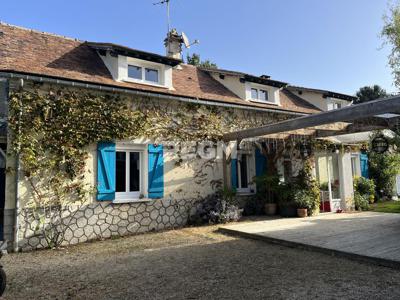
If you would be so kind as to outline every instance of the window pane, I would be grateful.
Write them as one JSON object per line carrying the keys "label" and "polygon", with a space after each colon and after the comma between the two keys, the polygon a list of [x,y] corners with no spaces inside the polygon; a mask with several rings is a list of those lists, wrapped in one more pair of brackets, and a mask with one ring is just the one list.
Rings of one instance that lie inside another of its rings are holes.
{"label": "window pane", "polygon": [[260,90],[259,100],[266,101],[268,101],[268,92],[264,90]]}
{"label": "window pane", "polygon": [[124,152],[116,152],[116,192],[126,192],[126,153]]}
{"label": "window pane", "polygon": [[254,99],[258,99],[258,90],[253,88],[251,90],[251,98]]}
{"label": "window pane", "polygon": [[137,66],[129,65],[128,66],[128,77],[131,78],[142,80],[142,68]]}
{"label": "window pane", "polygon": [[247,168],[247,156],[246,154],[242,154],[241,156],[240,167],[241,185],[240,189],[241,188],[247,188],[248,186]]}
{"label": "window pane", "polygon": [[351,157],[351,161],[352,173],[353,177],[358,175],[356,173],[357,171],[356,165],[357,161],[357,157],[353,156]]}
{"label": "window pane", "polygon": [[329,166],[328,164],[330,174],[330,178],[332,195],[332,199],[340,199],[340,182],[339,173],[338,156],[333,154],[331,158],[330,156],[328,159]]}
{"label": "window pane", "polygon": [[148,81],[154,82],[158,83],[158,70],[152,69],[150,69],[146,68],[145,71],[145,80]]}
{"label": "window pane", "polygon": [[130,192],[135,192],[140,191],[140,153],[138,152],[130,152]]}

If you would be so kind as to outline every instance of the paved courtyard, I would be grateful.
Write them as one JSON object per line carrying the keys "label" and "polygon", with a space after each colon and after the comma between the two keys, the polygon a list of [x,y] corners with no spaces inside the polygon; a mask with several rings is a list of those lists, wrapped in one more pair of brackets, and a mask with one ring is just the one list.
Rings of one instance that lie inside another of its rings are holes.
{"label": "paved courtyard", "polygon": [[222,232],[237,234],[246,237],[260,239],[285,245],[301,247],[344,256],[354,259],[366,260],[394,267],[400,268],[400,214],[381,213],[369,212],[362,212],[364,213],[321,214],[315,217],[305,218],[278,218],[272,218],[256,222],[238,224],[225,226],[221,228]]}
{"label": "paved courtyard", "polygon": [[254,240],[238,238],[220,234],[215,226],[197,227],[83,244],[60,250],[48,250],[7,255],[1,259],[10,281],[4,299],[254,299],[400,299],[400,271],[371,264],[361,263],[320,253],[285,247]]}

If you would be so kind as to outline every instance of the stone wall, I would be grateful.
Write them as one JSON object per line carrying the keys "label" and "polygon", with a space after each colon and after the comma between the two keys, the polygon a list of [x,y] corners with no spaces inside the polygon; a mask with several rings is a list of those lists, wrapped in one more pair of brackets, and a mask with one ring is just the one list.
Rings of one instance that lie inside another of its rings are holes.
{"label": "stone wall", "polygon": [[[154,200],[146,202],[123,204],[116,204],[109,202],[97,202],[84,206],[72,206],[59,209],[54,209],[45,213],[42,211],[39,213],[46,216],[45,230],[51,231],[54,227],[59,232],[65,232],[63,246],[71,245],[97,239],[105,239],[114,236],[122,236],[174,228],[183,226],[187,223],[188,217],[195,204],[196,200],[174,200],[164,199],[162,200]],[[43,234],[43,230],[40,230],[38,214],[31,209],[22,209],[19,214],[19,248],[23,251],[45,248],[49,245]]]}

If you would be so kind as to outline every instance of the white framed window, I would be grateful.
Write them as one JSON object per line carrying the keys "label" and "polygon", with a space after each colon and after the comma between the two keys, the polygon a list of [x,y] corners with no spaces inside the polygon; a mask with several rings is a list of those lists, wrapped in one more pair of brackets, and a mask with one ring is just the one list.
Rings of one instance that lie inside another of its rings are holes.
{"label": "white framed window", "polygon": [[144,146],[139,145],[117,144],[115,153],[116,157],[115,186],[115,198],[114,202],[130,202],[137,201],[144,197],[145,178],[144,174],[148,171],[145,164],[146,154]]}
{"label": "white framed window", "polygon": [[342,103],[333,101],[332,101],[328,103],[328,111],[331,110],[339,109],[342,108]]}
{"label": "white framed window", "polygon": [[257,100],[258,98],[258,89],[254,88],[252,88],[251,91],[251,98]]}
{"label": "white framed window", "polygon": [[361,171],[360,158],[359,154],[351,154],[351,159],[352,175],[353,177],[357,176],[361,176]]}
{"label": "white framed window", "polygon": [[259,90],[259,100],[264,101],[268,101],[268,92],[265,90]]}
{"label": "white framed window", "polygon": [[150,82],[160,83],[159,82],[159,71],[157,69],[145,68],[145,81]]}
{"label": "white framed window", "polygon": [[136,66],[138,65],[128,64],[128,78],[136,81],[143,82],[160,84],[160,70],[155,68]]}
{"label": "white framed window", "polygon": [[269,99],[268,95],[268,91],[266,90],[255,88],[251,88],[251,99],[253,100],[265,102],[268,102]]}

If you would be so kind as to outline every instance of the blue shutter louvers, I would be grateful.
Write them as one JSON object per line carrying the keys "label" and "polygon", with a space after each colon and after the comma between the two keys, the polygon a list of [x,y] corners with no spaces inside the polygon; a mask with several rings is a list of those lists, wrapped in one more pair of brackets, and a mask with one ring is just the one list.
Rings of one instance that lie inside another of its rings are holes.
{"label": "blue shutter louvers", "polygon": [[267,157],[262,154],[260,149],[256,147],[255,152],[255,156],[256,172],[256,176],[258,177],[263,175],[266,174],[267,168]]}
{"label": "blue shutter louvers", "polygon": [[164,168],[163,149],[163,145],[157,145],[150,144],[148,147],[148,189],[148,198],[154,199],[163,198],[164,196]]}
{"label": "blue shutter louvers", "polygon": [[98,142],[97,155],[97,200],[102,201],[111,201],[115,199],[115,176],[116,164],[115,143],[111,142]]}
{"label": "blue shutter louvers", "polygon": [[361,176],[365,178],[369,178],[368,158],[368,155],[364,153],[361,153],[360,156],[361,174]]}

